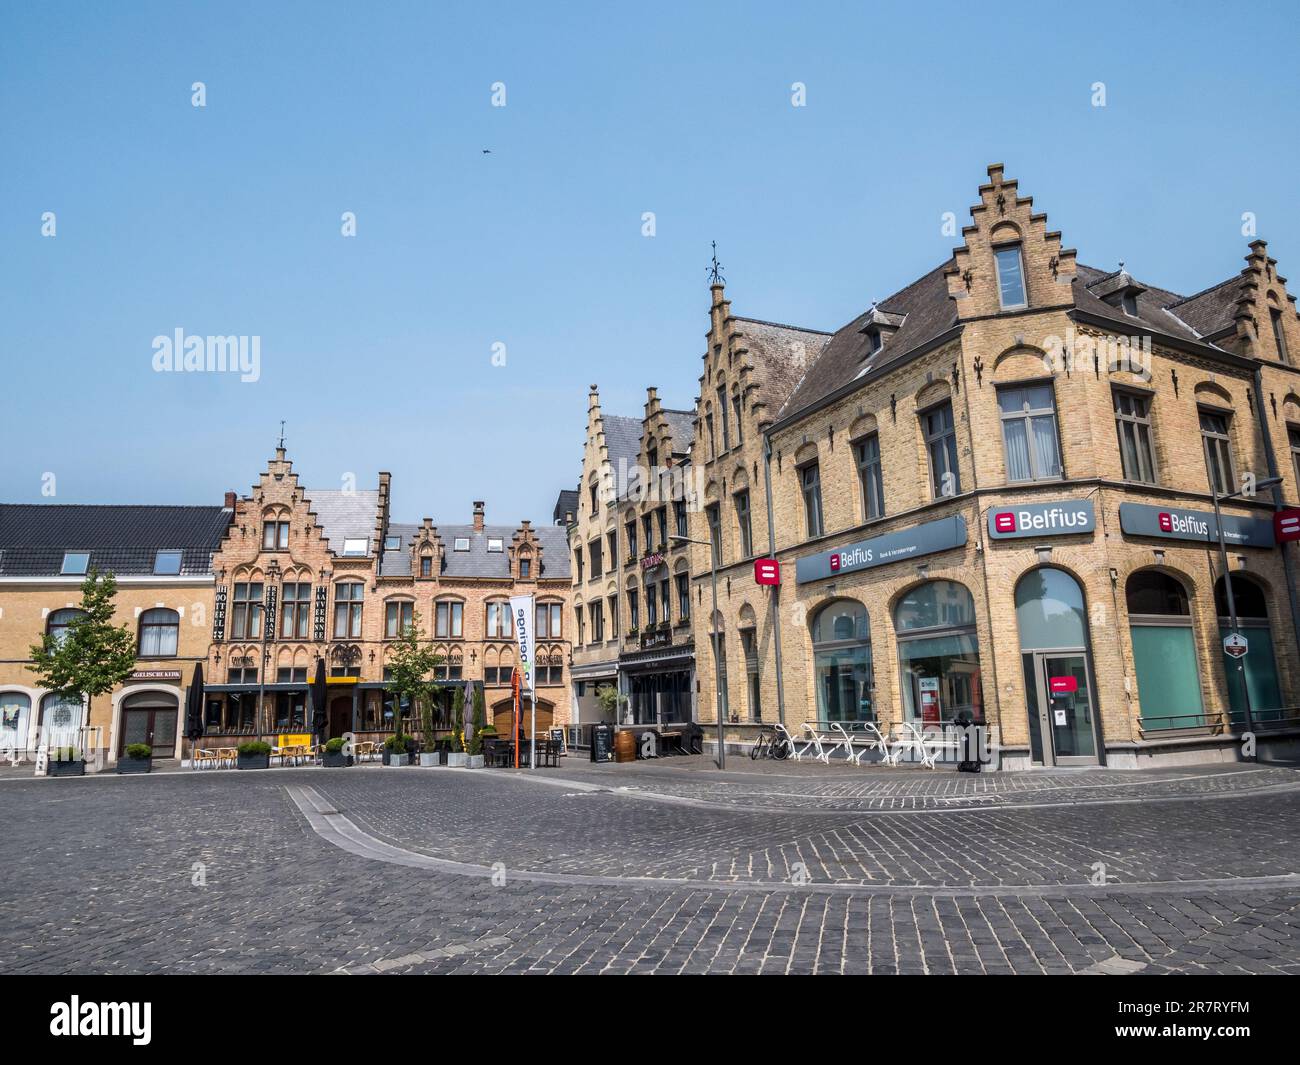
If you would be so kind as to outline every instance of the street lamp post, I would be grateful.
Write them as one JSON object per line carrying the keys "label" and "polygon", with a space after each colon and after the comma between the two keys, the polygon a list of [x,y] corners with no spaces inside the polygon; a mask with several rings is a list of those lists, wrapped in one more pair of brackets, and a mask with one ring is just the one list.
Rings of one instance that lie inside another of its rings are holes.
{"label": "street lamp post", "polygon": [[717,731],[717,765],[720,770],[725,769],[725,756],[724,725],[722,711],[722,685],[721,662],[719,654],[719,634],[717,630],[718,611],[717,600],[717,588],[716,555],[713,542],[700,540],[674,534],[669,539],[676,542],[701,545],[709,548],[712,589],[712,615],[710,619],[715,669],[715,712]]}
{"label": "street lamp post", "polygon": [[[1212,492],[1216,526],[1216,533],[1221,564],[1224,574],[1225,589],[1231,632],[1239,636],[1239,625],[1235,607],[1235,600],[1222,522],[1220,502],[1245,495],[1244,489],[1228,493]],[[1240,676],[1246,731],[1253,733],[1253,716],[1250,696],[1243,660],[1239,658],[1235,660]],[[1256,491],[1282,483],[1282,477],[1272,477],[1255,483],[1249,494],[1253,496]]]}

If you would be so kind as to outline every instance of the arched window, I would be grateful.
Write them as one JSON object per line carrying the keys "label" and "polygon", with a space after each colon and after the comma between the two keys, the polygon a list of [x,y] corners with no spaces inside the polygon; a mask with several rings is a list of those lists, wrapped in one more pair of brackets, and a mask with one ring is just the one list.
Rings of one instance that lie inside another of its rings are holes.
{"label": "arched window", "polygon": [[83,703],[81,699],[52,693],[43,697],[40,707],[41,742],[48,748],[75,747],[79,746],[79,734],[83,713]]}
{"label": "arched window", "polygon": [[140,658],[163,657],[173,657],[177,654],[179,625],[179,615],[177,611],[164,608],[155,608],[143,612],[140,617],[139,630],[139,654]]}
{"label": "arched window", "polygon": [[[1235,726],[1245,726],[1246,695],[1248,694],[1253,721],[1277,719],[1282,702],[1266,598],[1261,586],[1243,574],[1233,573],[1231,579],[1233,599],[1239,632],[1247,639],[1248,652],[1238,660],[1222,655],[1228,686],[1231,720]],[[1224,577],[1220,577],[1215,585],[1215,597],[1221,642],[1232,630]]]}
{"label": "arched window", "polygon": [[1193,635],[1190,605],[1184,585],[1170,575],[1154,570],[1142,570],[1131,575],[1126,585],[1126,598],[1143,731],[1195,726],[1203,723],[1203,705]]}
{"label": "arched window", "polygon": [[957,714],[968,713],[975,722],[983,721],[982,693],[974,605],[968,589],[951,581],[930,581],[908,591],[895,607],[895,628],[898,641],[903,702],[907,717],[930,725],[953,719]]}
{"label": "arched window", "polygon": [[861,721],[874,720],[872,663],[868,615],[863,604],[852,600],[839,600],[827,604],[814,615],[811,626],[817,695],[818,719],[824,721]]}
{"label": "arched window", "polygon": [[0,692],[0,752],[8,753],[13,751],[14,757],[27,749],[31,701],[25,693],[12,691]]}
{"label": "arched window", "polygon": [[69,625],[77,619],[86,615],[84,611],[74,608],[66,608],[53,611],[47,617],[47,631],[57,642],[61,642],[67,637]]}

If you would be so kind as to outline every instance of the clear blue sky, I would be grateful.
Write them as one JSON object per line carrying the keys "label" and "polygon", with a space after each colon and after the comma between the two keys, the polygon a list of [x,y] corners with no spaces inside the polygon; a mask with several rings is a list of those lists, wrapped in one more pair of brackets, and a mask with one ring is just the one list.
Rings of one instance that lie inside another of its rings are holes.
{"label": "clear blue sky", "polygon": [[[57,475],[57,502],[219,502],[225,488],[247,489],[271,453],[283,417],[291,456],[309,484],[335,488],[349,471],[367,488],[381,468],[394,473],[397,518],[468,521],[471,499],[487,499],[489,521],[548,520],[556,491],[578,479],[588,383],[599,382],[607,411],[640,414],[648,384],[672,407],[693,403],[707,323],[709,240],[717,240],[735,313],[831,330],[944,259],[955,241],[939,232],[944,210],[965,224],[987,163],[1000,160],[1088,265],[1126,264],[1138,277],[1190,294],[1241,268],[1241,213],[1252,210],[1284,273],[1300,289],[1300,67],[1293,5],[1191,5],[1058,5],[993,12],[977,5],[660,4],[612,10],[610,4],[7,3],[0,16],[0,333],[5,389],[0,500],[41,501],[42,474]],[[260,382],[152,372],[152,338],[182,328],[189,333],[261,336]],[[342,212],[356,212],[358,236],[340,237]],[[192,82],[207,84],[207,108],[191,107]],[[491,107],[490,86],[504,81],[508,106]],[[807,107],[790,106],[794,81],[807,84]],[[44,211],[57,213],[57,237],[41,237]],[[656,212],[657,236],[641,236],[642,212]],[[1090,106],[1094,81],[1106,83],[1107,107]],[[495,342],[506,344],[507,366],[490,365]]]}

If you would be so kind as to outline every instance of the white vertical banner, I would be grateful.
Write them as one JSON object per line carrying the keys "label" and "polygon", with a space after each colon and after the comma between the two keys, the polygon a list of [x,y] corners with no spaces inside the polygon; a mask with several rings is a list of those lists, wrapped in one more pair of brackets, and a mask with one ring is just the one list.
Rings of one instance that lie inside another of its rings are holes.
{"label": "white vertical banner", "polygon": [[535,679],[533,638],[534,620],[534,596],[510,596],[510,606],[519,654],[518,668],[522,675],[521,690],[533,696]]}

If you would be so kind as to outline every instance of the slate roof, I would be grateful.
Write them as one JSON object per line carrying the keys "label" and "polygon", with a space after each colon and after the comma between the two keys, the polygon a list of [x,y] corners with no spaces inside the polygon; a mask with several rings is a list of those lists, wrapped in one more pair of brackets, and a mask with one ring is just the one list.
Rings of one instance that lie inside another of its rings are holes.
{"label": "slate roof", "polygon": [[769,416],[775,416],[788,399],[808,369],[821,354],[831,338],[832,333],[741,317],[734,317],[745,348],[750,352],[753,380],[757,383],[759,400],[766,405]]}
{"label": "slate roof", "polygon": [[617,415],[602,415],[602,423],[616,497],[621,498],[626,491],[628,472],[635,468],[640,448],[643,423],[643,418]]}
{"label": "slate roof", "polygon": [[[490,578],[510,579],[508,549],[517,527],[503,525],[486,525],[481,532],[476,532],[472,525],[439,525],[435,523],[445,551],[441,577]],[[571,572],[566,528],[558,525],[535,526],[533,532],[543,551],[539,577],[569,579]],[[380,576],[408,577],[412,574],[411,544],[419,532],[419,525],[390,523],[387,535],[402,537],[399,549],[385,551],[381,561]],[[503,551],[490,553],[487,548],[490,538],[501,538]],[[469,551],[455,551],[455,540],[462,537],[469,539]]]}
{"label": "slate roof", "polygon": [[895,362],[911,351],[926,344],[957,324],[956,308],[950,298],[944,273],[951,266],[949,259],[877,305],[877,310],[905,316],[903,325],[885,341],[881,349],[869,358],[870,341],[861,331],[871,317],[870,309],[830,336],[819,356],[812,362],[779,411],[778,419],[783,420],[814,406],[843,386],[868,372]]}
{"label": "slate roof", "polygon": [[178,549],[182,552],[181,575],[188,576],[211,574],[211,560],[231,520],[233,512],[218,506],[11,504],[0,504],[0,576],[59,576],[65,550],[88,550],[90,566],[122,576],[153,575],[156,551]]}
{"label": "slate roof", "polygon": [[342,555],[345,539],[365,539],[368,546],[367,555],[373,555],[376,545],[372,544],[379,502],[378,490],[361,490],[346,492],[341,490],[305,489],[304,495],[320,526],[331,550],[337,555]]}
{"label": "slate roof", "polygon": [[1211,336],[1233,327],[1235,323],[1233,317],[1236,304],[1241,295],[1242,276],[1239,274],[1191,296],[1178,299],[1167,306],[1167,310],[1201,336]]}
{"label": "slate roof", "polygon": [[1127,315],[1121,308],[1109,304],[1095,294],[1094,289],[1104,286],[1118,275],[1118,271],[1103,271],[1077,263],[1074,286],[1075,306],[1080,310],[1114,321],[1120,331],[1131,331],[1136,323],[1144,324],[1161,333],[1189,340],[1198,339],[1198,333],[1182,316],[1168,313],[1165,309],[1183,298],[1177,294],[1131,279],[1145,288],[1137,296],[1137,318]]}
{"label": "slate roof", "polygon": [[570,513],[576,521],[580,499],[579,489],[564,489],[559,492],[552,516],[555,523],[563,524],[565,515]]}
{"label": "slate roof", "polygon": [[660,409],[668,424],[673,440],[673,449],[675,454],[688,454],[694,438],[695,432],[695,419],[696,415],[694,410],[680,410]]}

